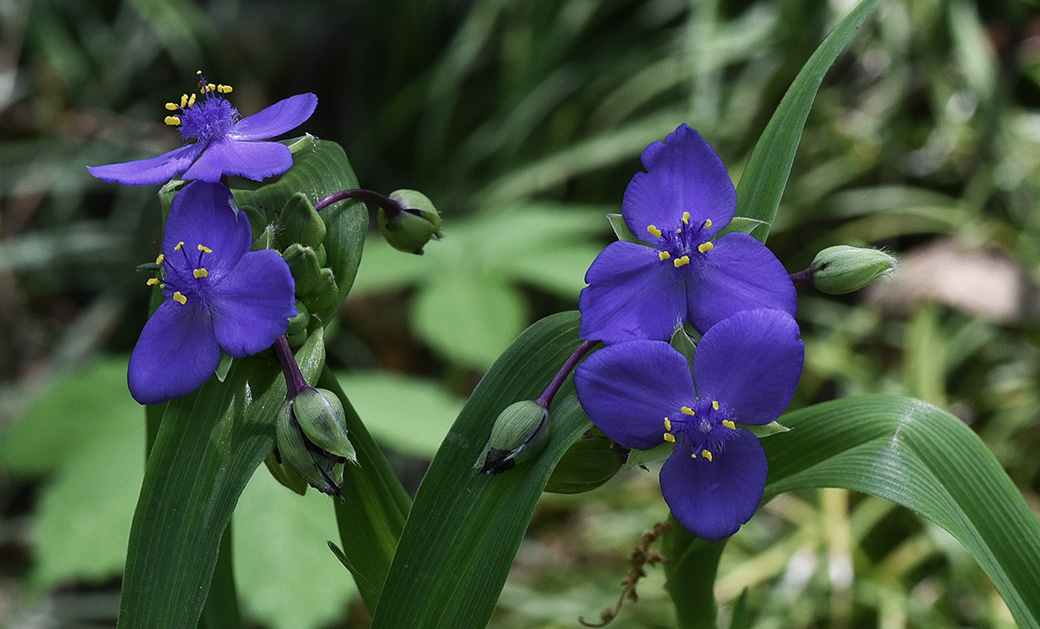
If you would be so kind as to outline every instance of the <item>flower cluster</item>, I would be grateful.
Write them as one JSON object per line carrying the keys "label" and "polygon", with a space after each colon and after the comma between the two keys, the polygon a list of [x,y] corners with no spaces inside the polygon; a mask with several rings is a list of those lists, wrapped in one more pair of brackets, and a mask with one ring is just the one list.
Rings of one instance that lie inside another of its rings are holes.
{"label": "flower cluster", "polygon": [[312,115],[318,99],[312,94],[301,94],[284,100],[244,119],[226,97],[232,87],[208,83],[199,72],[200,95],[183,95],[177,103],[167,103],[166,124],[178,127],[187,145],[154,158],[124,163],[88,167],[89,172],[103,181],[131,185],[159,185],[177,176],[188,182],[174,198],[166,221],[161,252],[155,264],[159,274],[147,282],[162,289],[163,301],[145,326],[131,356],[128,371],[128,386],[133,397],[142,404],[156,404],[190,393],[202,385],[219,365],[221,351],[237,359],[268,349],[288,329],[289,319],[296,315],[294,278],[281,254],[269,249],[251,251],[253,239],[249,221],[237,208],[225,177],[235,175],[257,180],[284,173],[292,164],[291,152],[285,144],[264,141],[297,127]]}
{"label": "flower cluster", "polygon": [[[762,243],[743,233],[720,234],[736,214],[736,192],[720,159],[697,132],[683,124],[663,141],[650,144],[641,157],[646,170],[634,176],[624,194],[622,215],[626,225],[639,242],[620,241],[610,244],[590,266],[580,300],[582,337],[607,344],[575,370],[577,395],[590,420],[615,442],[641,451],[669,443],[675,445],[661,471],[661,491],[676,520],[691,533],[712,541],[734,534],[754,513],[762,497],[767,475],[766,456],[756,436],[744,427],[773,423],[791,401],[801,375],[804,351],[795,319],[796,295],[792,280],[776,257]],[[702,335],[693,358],[693,375],[688,360],[667,342],[686,323]]]}

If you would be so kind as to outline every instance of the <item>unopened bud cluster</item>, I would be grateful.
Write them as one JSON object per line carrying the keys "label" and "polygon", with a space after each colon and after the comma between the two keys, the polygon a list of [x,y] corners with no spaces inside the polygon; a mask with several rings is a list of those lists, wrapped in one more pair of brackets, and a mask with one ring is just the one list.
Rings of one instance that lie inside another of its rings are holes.
{"label": "unopened bud cluster", "polygon": [[298,480],[285,478],[286,467],[317,489],[329,495],[340,496],[345,463],[357,463],[356,451],[348,439],[343,406],[337,396],[329,390],[308,387],[284,403],[277,422],[277,452],[274,463],[282,465],[280,469],[268,462],[275,476],[290,488],[302,493]]}

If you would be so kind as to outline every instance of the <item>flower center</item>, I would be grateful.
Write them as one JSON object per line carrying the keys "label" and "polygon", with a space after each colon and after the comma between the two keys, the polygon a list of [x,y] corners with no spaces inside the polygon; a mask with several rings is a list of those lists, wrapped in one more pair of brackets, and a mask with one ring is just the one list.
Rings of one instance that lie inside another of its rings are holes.
{"label": "flower center", "polygon": [[174,113],[164,118],[167,125],[180,127],[182,138],[186,140],[196,140],[202,143],[208,143],[225,137],[230,126],[240,118],[236,108],[224,97],[234,89],[227,85],[207,83],[199,70],[200,93],[205,97],[199,101],[195,95],[182,94],[179,104],[172,102],[166,104],[166,110]]}
{"label": "flower center", "polygon": [[652,224],[647,227],[647,231],[658,240],[655,246],[660,261],[670,263],[677,269],[691,265],[690,269],[700,268],[708,253],[715,247],[709,239],[709,230],[712,224],[711,219],[706,219],[701,225],[690,226],[690,212],[684,212],[681,219],[681,223],[674,228],[661,229]]}
{"label": "flower center", "polygon": [[151,278],[146,282],[148,286],[158,285],[164,295],[171,298],[180,305],[186,305],[189,299],[200,298],[205,300],[205,293],[211,282],[209,270],[203,264],[204,256],[214,253],[212,249],[202,244],[197,245],[198,255],[194,261],[189,257],[184,241],[180,241],[174,248],[175,252],[181,252],[180,258],[175,257],[171,263],[163,253],[158,256],[155,263],[159,268],[159,278]]}
{"label": "flower center", "polygon": [[664,420],[665,431],[663,437],[664,442],[676,443],[679,439],[688,441],[694,458],[702,457],[711,462],[714,456],[725,449],[725,443],[736,434],[736,426],[729,416],[728,410],[716,401],[701,400],[690,406],[684,406],[677,412],[668,416]]}

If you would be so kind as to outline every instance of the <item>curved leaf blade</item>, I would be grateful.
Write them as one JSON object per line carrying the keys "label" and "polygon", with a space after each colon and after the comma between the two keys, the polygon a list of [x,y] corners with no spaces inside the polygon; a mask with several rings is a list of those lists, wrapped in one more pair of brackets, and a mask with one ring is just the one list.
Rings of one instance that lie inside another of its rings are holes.
{"label": "curved leaf blade", "polygon": [[566,450],[590,425],[578,403],[571,383],[562,388],[551,407],[552,426],[549,442],[539,457],[496,476],[481,475],[473,468],[500,411],[516,400],[535,399],[579,343],[577,312],[567,312],[543,319],[524,332],[506,351],[480,383],[445,439],[418,491],[396,553],[374,619],[373,628],[424,627],[483,628],[487,624],[535,506],[552,471]]}
{"label": "curved leaf blade", "polygon": [[[806,488],[839,487],[882,497],[909,508],[945,529],[964,546],[992,581],[1021,627],[1040,628],[1040,529],[1040,520],[979,437],[959,419],[940,409],[919,400],[881,395],[842,399],[809,407],[783,416],[781,421],[792,430],[762,440],[769,461],[770,475],[763,501],[787,491]],[[681,627],[714,626],[714,618],[706,621],[703,607],[696,610],[680,606],[683,601],[710,596],[712,583],[698,575],[714,572],[705,565],[709,547],[725,545],[696,539],[679,530],[673,542],[673,562],[666,565],[669,592],[677,603]]]}

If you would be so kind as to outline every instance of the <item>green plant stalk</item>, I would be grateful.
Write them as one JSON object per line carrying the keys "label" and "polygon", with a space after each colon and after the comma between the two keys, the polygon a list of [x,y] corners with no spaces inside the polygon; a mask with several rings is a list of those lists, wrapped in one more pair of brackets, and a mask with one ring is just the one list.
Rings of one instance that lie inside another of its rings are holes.
{"label": "green plant stalk", "polygon": [[326,367],[319,378],[318,386],[333,392],[343,404],[348,435],[357,452],[358,464],[345,466],[341,500],[334,501],[336,515],[345,566],[351,571],[367,608],[374,613],[402,531],[411,506],[411,501],[382,451],[364,425],[332,372]]}

